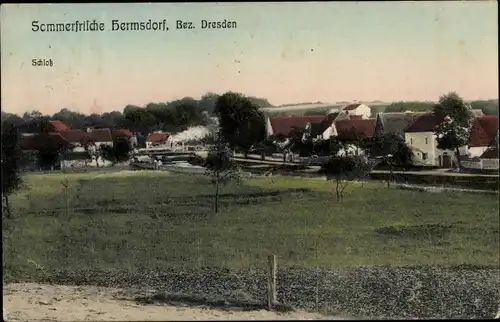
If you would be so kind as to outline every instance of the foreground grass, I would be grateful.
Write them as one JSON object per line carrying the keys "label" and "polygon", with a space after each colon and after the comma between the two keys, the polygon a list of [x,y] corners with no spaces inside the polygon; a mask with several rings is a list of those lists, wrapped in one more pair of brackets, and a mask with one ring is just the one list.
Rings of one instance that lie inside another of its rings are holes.
{"label": "foreground grass", "polygon": [[[65,269],[103,269],[114,268],[132,271],[139,269],[217,267],[240,268],[263,267],[268,253],[278,255],[280,267],[289,266],[336,268],[381,265],[398,266],[411,264],[436,265],[498,265],[498,247],[499,229],[497,196],[460,193],[429,193],[399,190],[374,183],[352,183],[347,187],[345,199],[341,204],[335,201],[333,184],[319,180],[284,178],[254,178],[241,183],[232,183],[222,189],[220,214],[213,214],[213,188],[207,178],[161,172],[122,171],[113,173],[30,175],[25,176],[26,187],[11,198],[17,219],[3,221],[4,273],[14,279],[40,274],[40,270]],[[68,186],[66,193],[62,181]]]}

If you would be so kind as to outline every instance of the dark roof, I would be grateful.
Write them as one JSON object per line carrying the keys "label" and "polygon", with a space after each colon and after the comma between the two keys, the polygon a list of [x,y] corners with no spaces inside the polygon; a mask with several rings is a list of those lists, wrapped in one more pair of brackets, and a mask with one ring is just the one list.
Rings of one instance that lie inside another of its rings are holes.
{"label": "dark roof", "polygon": [[499,120],[498,116],[490,115],[484,116],[476,117],[473,122],[470,132],[469,141],[469,147],[479,147],[490,146],[495,139],[497,135],[499,127]]}
{"label": "dark roof", "polygon": [[356,120],[363,119],[363,115],[350,115],[349,118],[350,119]]}
{"label": "dark roof", "polygon": [[333,113],[327,114],[327,118],[331,120],[335,120],[340,114],[340,112],[335,112]]}
{"label": "dark roof", "polygon": [[94,129],[89,132],[81,130],[71,130],[59,132],[68,142],[75,143],[79,143],[84,144],[90,142],[113,142],[112,136],[110,130],[106,128],[107,129]]}
{"label": "dark roof", "polygon": [[376,119],[347,119],[345,120],[340,120],[335,122],[337,132],[340,139],[357,139],[368,138],[372,137],[375,129]]}
{"label": "dark roof", "polygon": [[360,106],[362,104],[358,103],[356,104],[352,104],[348,105],[343,108],[344,111],[354,110]]}
{"label": "dark roof", "polygon": [[497,147],[493,147],[486,150],[480,157],[480,159],[498,159],[499,157],[499,150],[498,145]]}
{"label": "dark roof", "polygon": [[440,116],[431,113],[427,113],[417,117],[403,132],[409,133],[426,132],[434,132],[435,127],[441,123],[444,119],[444,117]]}
{"label": "dark roof", "polygon": [[61,121],[57,120],[50,120],[47,127],[47,132],[58,132],[65,131],[70,129],[66,124]]}
{"label": "dark roof", "polygon": [[305,115],[303,116],[295,116],[277,117],[273,117],[269,118],[273,132],[273,135],[279,135],[288,136],[292,134],[294,130],[304,130],[308,123],[314,124],[315,123],[320,123],[326,119],[326,116],[322,115]]}
{"label": "dark roof", "polygon": [[425,112],[390,112],[386,113],[377,113],[377,120],[381,123],[382,127],[382,133],[376,133],[376,135],[387,134],[404,135],[404,129],[408,127],[420,116],[426,114]]}
{"label": "dark roof", "polygon": [[69,145],[69,142],[63,138],[59,133],[55,132],[47,133],[38,134],[34,136],[25,136],[20,138],[20,145],[21,149],[26,151],[33,150],[39,150],[43,148],[58,149]]}
{"label": "dark roof", "polygon": [[153,133],[149,134],[146,140],[148,142],[159,143],[163,143],[167,141],[169,137],[169,134],[167,133]]}

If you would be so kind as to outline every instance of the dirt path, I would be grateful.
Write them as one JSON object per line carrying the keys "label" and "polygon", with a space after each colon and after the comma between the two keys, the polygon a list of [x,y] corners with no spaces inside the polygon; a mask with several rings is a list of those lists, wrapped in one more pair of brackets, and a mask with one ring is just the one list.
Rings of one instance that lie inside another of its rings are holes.
{"label": "dirt path", "polygon": [[302,320],[317,319],[325,319],[324,316],[310,313],[298,312],[287,314],[279,314],[263,310],[246,312],[233,310],[220,310],[197,307],[185,307],[162,305],[141,305],[130,299],[124,298],[124,290],[117,289],[90,287],[79,287],[51,285],[26,283],[27,284],[9,284],[3,286],[4,321],[11,321],[108,321],[118,320],[127,321],[189,320],[281,320],[298,319]]}

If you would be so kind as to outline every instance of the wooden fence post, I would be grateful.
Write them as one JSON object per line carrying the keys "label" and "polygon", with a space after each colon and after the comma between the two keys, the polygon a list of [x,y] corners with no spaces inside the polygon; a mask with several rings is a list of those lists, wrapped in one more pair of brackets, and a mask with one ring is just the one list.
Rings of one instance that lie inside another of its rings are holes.
{"label": "wooden fence post", "polygon": [[68,201],[69,196],[68,192],[69,184],[67,179],[66,179],[62,181],[61,182],[61,183],[63,187],[63,193],[65,201],[65,213],[68,218],[69,215],[69,199]]}
{"label": "wooden fence post", "polygon": [[315,303],[316,309],[318,309],[319,303],[319,275],[318,256],[318,239],[316,239],[315,242],[315,250],[316,268],[316,278],[315,297]]}
{"label": "wooden fence post", "polygon": [[272,310],[277,301],[276,283],[277,269],[277,264],[276,255],[271,255],[269,256],[268,257],[268,310]]}

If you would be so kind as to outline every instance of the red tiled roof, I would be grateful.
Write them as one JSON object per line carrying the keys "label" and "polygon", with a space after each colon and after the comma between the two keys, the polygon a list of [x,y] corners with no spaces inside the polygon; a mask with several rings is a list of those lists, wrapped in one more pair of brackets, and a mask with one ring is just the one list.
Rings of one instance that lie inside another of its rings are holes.
{"label": "red tiled roof", "polygon": [[113,142],[112,136],[110,130],[106,128],[107,129],[95,129],[89,132],[84,131],[80,130],[71,130],[59,132],[63,138],[72,143],[79,143],[84,144],[88,142]]}
{"label": "red tiled roof", "polygon": [[48,132],[59,132],[63,131],[70,130],[70,129],[66,124],[61,121],[57,120],[50,120],[48,126]]}
{"label": "red tiled roof", "polygon": [[88,140],[89,140],[93,142],[112,142],[113,140],[111,133],[111,132],[108,128],[104,128],[102,129],[95,129],[90,132],[86,132],[88,133]]}
{"label": "red tiled roof", "polygon": [[64,131],[60,132],[61,136],[69,142],[74,143],[82,143],[86,140],[87,136],[87,132],[80,130],[66,130],[68,131]]}
{"label": "red tiled roof", "polygon": [[271,117],[270,120],[271,126],[273,131],[273,135],[277,136],[278,135],[288,136],[292,134],[294,130],[303,130],[308,123],[320,123],[326,119],[326,116],[322,115],[306,115],[304,116],[298,116],[276,117]]}
{"label": "red tiled roof", "polygon": [[116,136],[122,136],[133,137],[134,135],[130,130],[126,129],[118,129],[120,130],[116,130],[113,134]]}
{"label": "red tiled roof", "polygon": [[159,143],[163,143],[167,141],[169,137],[169,134],[167,133],[153,133],[149,134],[146,140],[148,142]]}
{"label": "red tiled roof", "polygon": [[436,126],[440,124],[445,118],[431,113],[429,113],[417,117],[404,131],[408,133],[427,132],[433,132]]}
{"label": "red tiled roof", "polygon": [[490,115],[484,116],[476,117],[473,122],[470,132],[469,141],[469,147],[479,147],[490,146],[496,135],[498,131],[499,127],[499,120],[498,116]]}
{"label": "red tiled roof", "polygon": [[354,110],[358,108],[361,104],[357,103],[359,104],[352,104],[348,105],[343,108],[344,111]]}
{"label": "red tiled roof", "polygon": [[339,139],[359,139],[368,137],[369,138],[373,136],[375,129],[376,119],[348,119],[344,120],[340,120],[335,123]]}

